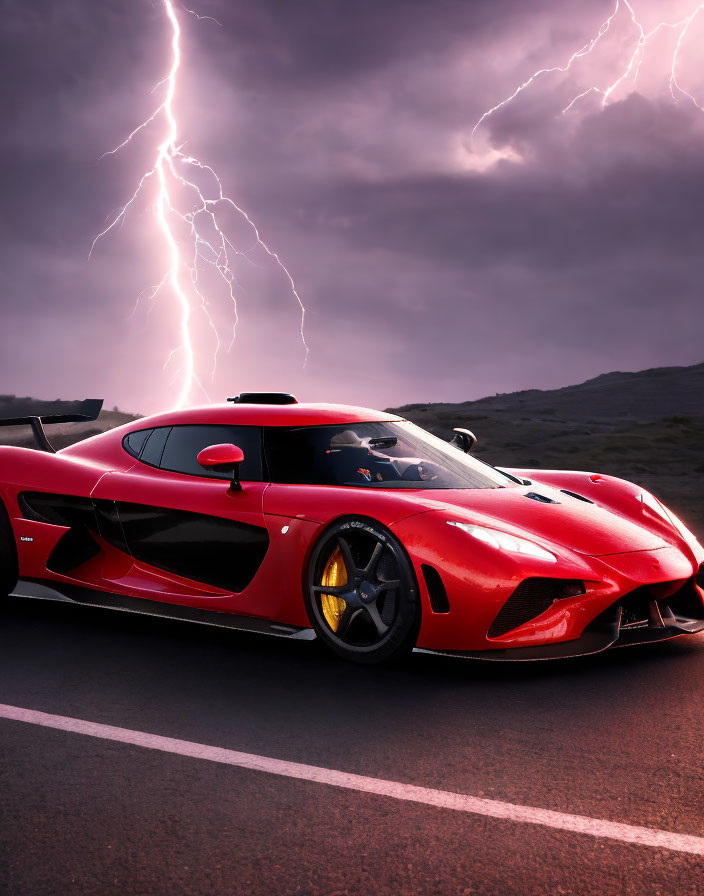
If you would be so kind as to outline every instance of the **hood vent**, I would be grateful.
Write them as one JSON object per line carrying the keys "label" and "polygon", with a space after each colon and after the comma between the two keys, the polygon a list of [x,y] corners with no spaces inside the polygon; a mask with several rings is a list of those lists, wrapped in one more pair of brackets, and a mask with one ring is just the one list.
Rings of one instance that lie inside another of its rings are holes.
{"label": "hood vent", "polygon": [[595,504],[592,500],[584,496],[566,489],[561,489],[560,491],[565,494],[576,499],[589,504]]}
{"label": "hood vent", "polygon": [[535,492],[529,492],[525,494],[525,497],[543,504],[555,504],[560,503],[553,499]]}

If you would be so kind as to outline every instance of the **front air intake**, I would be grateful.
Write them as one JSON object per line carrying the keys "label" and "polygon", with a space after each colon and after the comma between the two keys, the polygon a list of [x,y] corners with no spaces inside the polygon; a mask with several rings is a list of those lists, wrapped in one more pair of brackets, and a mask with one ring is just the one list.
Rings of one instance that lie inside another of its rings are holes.
{"label": "front air intake", "polygon": [[427,564],[422,564],[421,567],[427,588],[432,611],[435,613],[445,614],[450,612],[450,604],[444,584],[440,575],[434,567]]}
{"label": "front air intake", "polygon": [[535,577],[527,579],[520,583],[503,606],[494,620],[487,634],[489,638],[499,637],[535,618],[550,608],[555,601],[584,594],[585,590],[584,582],[577,580],[542,578]]}
{"label": "front air intake", "polygon": [[699,587],[704,589],[704,563],[699,568],[698,573],[696,577],[696,583]]}

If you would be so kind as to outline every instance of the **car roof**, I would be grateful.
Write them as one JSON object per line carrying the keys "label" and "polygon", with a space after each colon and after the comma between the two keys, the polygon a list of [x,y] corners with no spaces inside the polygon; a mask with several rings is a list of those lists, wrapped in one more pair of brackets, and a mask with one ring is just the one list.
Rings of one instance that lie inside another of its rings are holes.
{"label": "car roof", "polygon": [[222,424],[264,426],[305,426],[330,425],[365,422],[389,422],[402,420],[396,415],[361,407],[322,403],[307,403],[279,405],[268,404],[226,403],[170,411],[140,419],[129,427],[134,430],[158,426],[192,424]]}

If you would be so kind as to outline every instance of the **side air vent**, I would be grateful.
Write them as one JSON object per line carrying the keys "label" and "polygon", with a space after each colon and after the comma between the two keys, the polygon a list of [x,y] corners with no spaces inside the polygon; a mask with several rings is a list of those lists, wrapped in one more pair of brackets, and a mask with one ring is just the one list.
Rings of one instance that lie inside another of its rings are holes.
{"label": "side air vent", "polygon": [[240,395],[228,398],[227,401],[235,403],[278,405],[298,404],[297,400],[291,393],[277,392],[242,392]]}
{"label": "side air vent", "polygon": [[100,547],[92,537],[88,529],[83,526],[78,526],[70,529],[62,535],[53,549],[47,561],[47,569],[60,574],[69,574],[72,570],[100,554]]}
{"label": "side air vent", "polygon": [[565,489],[561,489],[560,491],[565,494],[583,502],[591,504],[594,504],[594,502],[588,498],[584,496],[569,490]]}
{"label": "side air vent", "polygon": [[579,580],[540,578],[536,577],[527,579],[520,583],[500,610],[488,631],[488,638],[498,637],[537,617],[551,607],[554,602],[561,599],[578,596],[585,593],[585,584]]}
{"label": "side air vent", "polygon": [[428,591],[432,612],[441,614],[450,612],[450,606],[446,590],[441,577],[437,570],[433,567],[427,564],[422,564],[421,567]]}
{"label": "side air vent", "polygon": [[26,519],[68,528],[80,524],[84,525],[89,528],[96,526],[93,502],[88,498],[67,495],[35,492],[21,492],[18,496],[18,502],[22,516]]}

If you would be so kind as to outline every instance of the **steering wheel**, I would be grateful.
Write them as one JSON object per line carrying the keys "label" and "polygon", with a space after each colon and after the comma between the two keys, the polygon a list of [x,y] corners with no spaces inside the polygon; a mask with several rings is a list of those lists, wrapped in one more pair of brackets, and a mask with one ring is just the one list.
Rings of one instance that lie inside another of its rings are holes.
{"label": "steering wheel", "polygon": [[408,465],[402,474],[401,478],[405,481],[435,481],[439,479],[443,471],[438,465],[429,461],[419,460]]}

